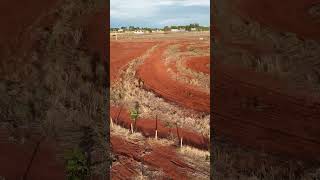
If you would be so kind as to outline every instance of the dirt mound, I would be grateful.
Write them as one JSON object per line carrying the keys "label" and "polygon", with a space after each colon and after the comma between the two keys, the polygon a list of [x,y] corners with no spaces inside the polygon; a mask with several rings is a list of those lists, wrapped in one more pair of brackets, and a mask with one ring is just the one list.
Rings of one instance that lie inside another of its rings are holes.
{"label": "dirt mound", "polygon": [[163,53],[170,43],[162,43],[143,63],[138,70],[138,76],[144,83],[144,87],[153,91],[158,94],[165,99],[173,102],[185,107],[190,108],[197,111],[209,113],[210,109],[210,102],[208,93],[201,92],[196,89],[185,84],[179,83],[171,78],[167,71],[167,69],[162,59]]}
{"label": "dirt mound", "polygon": [[[205,137],[200,135],[195,132],[190,131],[185,129],[178,128],[179,136],[183,138],[183,144],[195,147],[201,149],[207,150],[209,145],[209,140]],[[110,112],[110,114],[114,122],[115,123],[120,125],[128,129],[130,129],[130,125],[132,121],[129,117],[129,111],[123,108],[121,112],[119,116],[120,109],[121,108],[111,107]],[[136,127],[137,125],[137,130],[147,137],[155,137],[156,120],[146,119],[138,119],[137,122]],[[165,126],[161,121],[162,120],[158,120],[158,137],[161,138],[168,138],[171,134],[177,137],[177,131],[175,127],[170,128]],[[119,118],[117,120],[118,114]]]}

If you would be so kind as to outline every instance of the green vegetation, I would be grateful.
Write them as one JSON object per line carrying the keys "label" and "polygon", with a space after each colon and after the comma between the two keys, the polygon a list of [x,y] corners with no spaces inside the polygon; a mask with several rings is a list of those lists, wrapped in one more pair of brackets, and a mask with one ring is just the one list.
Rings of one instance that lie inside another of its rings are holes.
{"label": "green vegetation", "polygon": [[67,152],[65,156],[66,160],[66,168],[67,176],[68,180],[83,180],[87,177],[89,176],[89,167],[86,156],[85,155],[80,149],[76,148],[69,152]]}
{"label": "green vegetation", "polygon": [[197,23],[192,23],[194,24],[184,25],[178,25],[166,26],[163,28],[157,28],[141,27],[137,27],[131,26],[127,27],[115,28],[110,28],[110,31],[119,31],[117,30],[121,29],[125,31],[133,31],[140,30],[152,32],[153,31],[161,30],[166,31],[170,31],[172,29],[176,29],[188,31],[196,30],[197,31],[209,31],[211,27],[201,26]]}
{"label": "green vegetation", "polygon": [[134,122],[134,128],[136,131],[136,123],[139,116],[139,106],[138,102],[136,102],[134,107],[130,112],[130,116],[131,118]]}

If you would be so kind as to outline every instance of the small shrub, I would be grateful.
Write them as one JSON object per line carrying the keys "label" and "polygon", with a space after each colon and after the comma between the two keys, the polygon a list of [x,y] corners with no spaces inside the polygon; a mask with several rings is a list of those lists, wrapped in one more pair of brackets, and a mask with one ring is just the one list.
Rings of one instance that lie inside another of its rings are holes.
{"label": "small shrub", "polygon": [[87,177],[89,176],[89,169],[87,159],[85,155],[81,150],[77,149],[73,149],[72,151],[66,153],[66,165],[67,179],[70,180],[83,180]]}
{"label": "small shrub", "polygon": [[136,129],[136,122],[139,116],[139,105],[137,101],[135,104],[135,106],[130,112],[130,116],[133,121],[134,121],[134,129]]}

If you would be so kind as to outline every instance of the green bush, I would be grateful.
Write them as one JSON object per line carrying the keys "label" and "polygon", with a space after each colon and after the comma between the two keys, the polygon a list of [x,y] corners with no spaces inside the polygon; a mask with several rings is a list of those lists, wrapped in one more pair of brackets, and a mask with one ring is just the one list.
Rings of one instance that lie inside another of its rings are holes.
{"label": "green bush", "polygon": [[82,151],[78,149],[75,149],[71,151],[66,153],[66,165],[67,179],[70,180],[84,180],[89,174],[89,169],[87,159],[85,155]]}

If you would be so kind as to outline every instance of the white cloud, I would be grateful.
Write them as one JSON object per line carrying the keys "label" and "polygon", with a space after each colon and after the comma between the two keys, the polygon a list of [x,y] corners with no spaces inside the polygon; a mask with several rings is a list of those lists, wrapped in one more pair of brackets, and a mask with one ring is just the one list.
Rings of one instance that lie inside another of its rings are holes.
{"label": "white cloud", "polygon": [[181,25],[190,21],[192,19],[190,18],[170,18],[172,19],[167,19],[163,20],[158,23],[160,25],[174,25],[174,24],[178,25],[182,24]]}
{"label": "white cloud", "polygon": [[147,16],[151,16],[156,10],[156,8],[152,2],[153,1],[147,0],[111,0],[110,5],[110,10],[111,18],[116,18],[121,19],[126,18],[135,18]]}
{"label": "white cloud", "polygon": [[162,6],[205,6],[209,7],[210,5],[210,0],[111,0],[110,5],[110,10],[111,18],[123,19],[132,18],[150,17],[154,16],[157,12],[161,10],[161,8],[166,8]]}
{"label": "white cloud", "polygon": [[210,0],[158,0],[160,5],[169,5],[186,6],[208,6],[209,8],[210,4]]}

